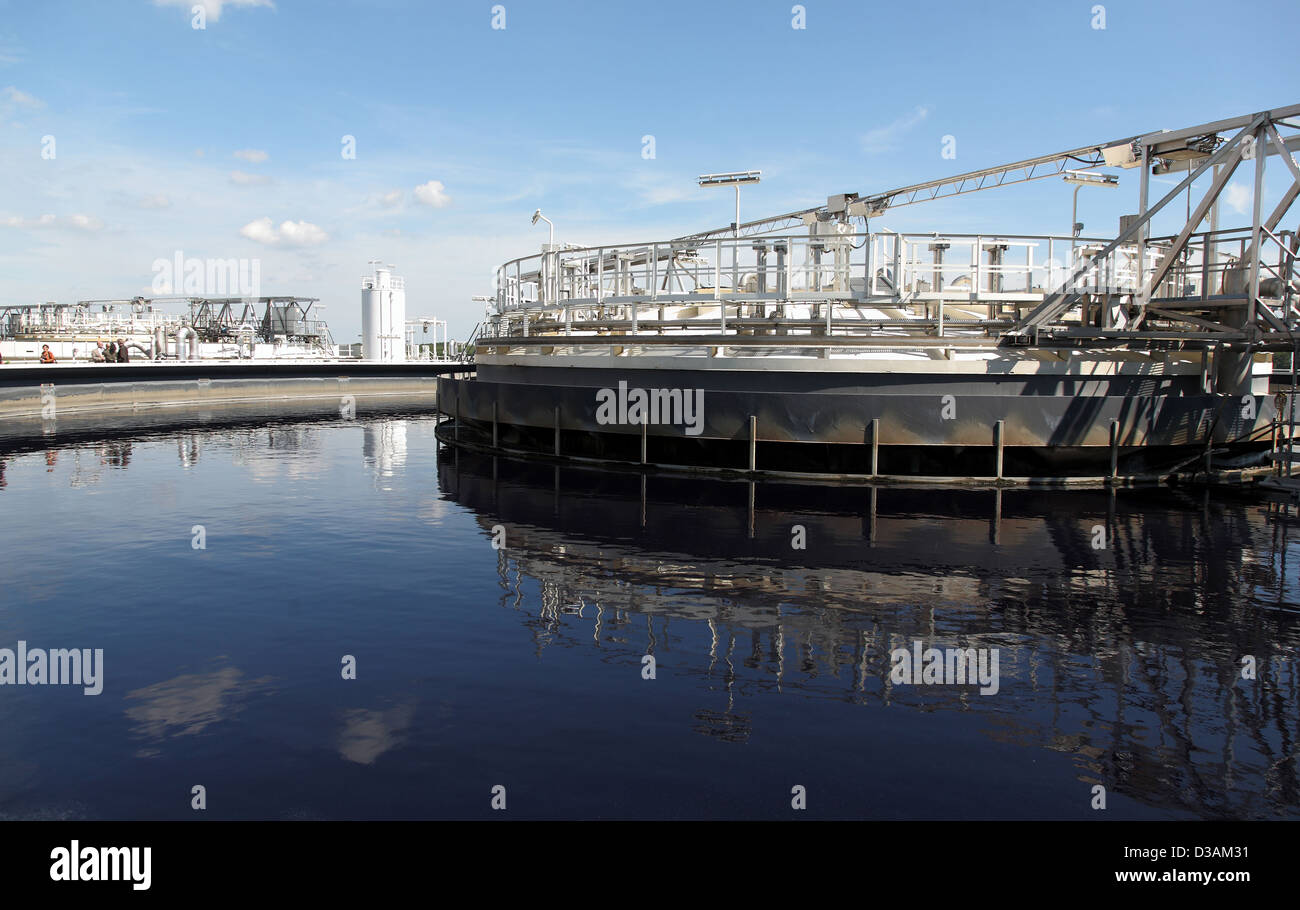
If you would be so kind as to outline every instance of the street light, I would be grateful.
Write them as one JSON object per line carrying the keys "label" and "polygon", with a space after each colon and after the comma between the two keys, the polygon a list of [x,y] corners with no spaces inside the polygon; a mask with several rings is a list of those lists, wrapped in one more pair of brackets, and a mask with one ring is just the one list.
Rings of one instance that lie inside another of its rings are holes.
{"label": "street light", "polygon": [[741,172],[734,172],[700,175],[698,179],[699,186],[704,187],[735,186],[735,221],[733,225],[734,235],[738,237],[740,222],[740,185],[751,183],[756,184],[760,182],[761,171],[756,170]]}
{"label": "street light", "polygon": [[539,220],[547,222],[549,229],[549,242],[543,253],[541,265],[542,271],[542,279],[539,289],[541,293],[541,303],[556,296],[552,293],[555,270],[552,265],[552,259],[557,258],[554,242],[554,224],[537,209],[532,216],[531,223],[535,226]]}
{"label": "street light", "polygon": [[532,216],[531,223],[535,226],[539,220],[544,221],[549,225],[549,245],[554,246],[554,225],[547,217],[542,214],[540,209],[537,209]]}
{"label": "street light", "polygon": [[1067,170],[1062,179],[1069,184],[1074,184],[1072,212],[1072,256],[1074,249],[1074,239],[1080,235],[1084,225],[1077,221],[1077,199],[1079,189],[1084,186],[1118,187],[1118,176],[1101,174],[1096,172],[1077,170]]}

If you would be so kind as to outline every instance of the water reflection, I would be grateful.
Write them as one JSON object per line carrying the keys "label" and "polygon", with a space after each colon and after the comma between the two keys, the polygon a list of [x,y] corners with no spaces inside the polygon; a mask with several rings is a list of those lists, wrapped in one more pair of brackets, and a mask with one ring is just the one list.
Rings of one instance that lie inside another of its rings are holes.
{"label": "water reflection", "polygon": [[132,721],[134,734],[148,741],[148,745],[138,750],[137,755],[145,757],[159,754],[161,743],[168,738],[200,734],[211,725],[229,720],[241,710],[246,699],[267,685],[271,677],[244,681],[243,671],[233,666],[207,673],[182,675],[128,692],[126,698],[140,703],[126,710],[127,717]]}
{"label": "water reflection", "polygon": [[[1117,816],[1300,817],[1295,755],[1300,687],[1294,658],[1300,621],[1295,508],[1242,496],[1172,491],[1045,493],[762,485],[601,472],[435,451],[431,423],[400,415],[203,427],[95,440],[0,455],[0,498],[11,516],[41,515],[0,547],[11,640],[102,644],[132,679],[97,699],[5,703],[22,734],[0,759],[0,812],[87,803],[96,817],[175,812],[169,763],[211,762],[203,780],[244,795],[232,816],[370,817],[395,805],[411,816],[463,816],[481,804],[483,774],[531,794],[538,817],[698,814],[768,816],[764,793],[796,771],[813,789],[842,788],[842,813],[877,817],[1080,814],[1093,781],[1108,787]],[[999,648],[1002,681],[995,697],[968,687],[898,687],[890,678],[889,651],[914,642]],[[338,653],[368,654],[361,684],[337,682]],[[129,598],[103,592],[127,567],[147,580]],[[659,680],[641,685],[641,660],[658,658]],[[210,527],[209,549],[192,549],[193,524]],[[86,739],[100,751],[61,764]],[[1244,656],[1256,659],[1257,679],[1240,678]],[[495,525],[506,531],[506,550],[489,547]],[[86,531],[88,514],[114,516]]]}
{"label": "water reflection", "polygon": [[367,422],[363,426],[363,461],[374,476],[376,485],[382,489],[390,489],[389,481],[404,468],[406,460],[406,420],[376,420]]}
{"label": "water reflection", "polygon": [[[1296,559],[1292,507],[1232,496],[1169,491],[1109,492],[952,491],[761,485],[590,471],[445,451],[438,475],[444,495],[473,511],[486,537],[503,524],[508,547],[497,555],[501,606],[518,612],[536,654],[555,647],[601,649],[635,664],[641,654],[672,654],[674,675],[693,677],[697,692],[691,727],[699,734],[739,744],[754,736],[751,708],[765,697],[831,698],[865,706],[891,705],[918,712],[968,712],[980,719],[982,735],[1004,744],[1069,754],[1082,784],[1096,782],[1148,805],[1210,816],[1294,816],[1300,803],[1295,750],[1300,734],[1299,597],[1286,565]],[[892,685],[888,653],[917,639],[939,647],[997,647],[1001,654],[1001,694],[986,697],[964,687]],[[1242,660],[1253,656],[1258,678],[1242,679]],[[525,594],[528,582],[541,589],[540,603]]]}
{"label": "water reflection", "polygon": [[345,711],[343,717],[343,728],[339,736],[338,751],[343,758],[355,763],[368,765],[374,763],[379,756],[404,742],[404,733],[411,726],[414,715],[414,707],[409,703],[385,710],[353,709]]}

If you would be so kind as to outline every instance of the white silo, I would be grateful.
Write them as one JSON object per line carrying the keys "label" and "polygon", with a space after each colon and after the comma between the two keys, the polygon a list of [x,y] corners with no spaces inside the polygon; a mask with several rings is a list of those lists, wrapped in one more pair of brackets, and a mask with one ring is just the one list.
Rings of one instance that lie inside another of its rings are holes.
{"label": "white silo", "polygon": [[404,279],[392,275],[392,266],[382,266],[379,260],[371,260],[369,264],[374,267],[373,274],[362,278],[362,358],[369,361],[405,362],[405,304]]}

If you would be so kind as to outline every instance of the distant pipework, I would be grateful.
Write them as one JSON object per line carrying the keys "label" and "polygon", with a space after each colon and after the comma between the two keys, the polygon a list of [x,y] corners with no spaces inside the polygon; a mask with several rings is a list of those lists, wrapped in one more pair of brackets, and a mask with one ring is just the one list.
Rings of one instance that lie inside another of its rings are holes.
{"label": "distant pipework", "polygon": [[[177,349],[177,359],[195,361],[199,359],[199,341],[197,333],[192,327],[183,326],[176,331]],[[188,341],[186,355],[182,357],[182,345]]]}

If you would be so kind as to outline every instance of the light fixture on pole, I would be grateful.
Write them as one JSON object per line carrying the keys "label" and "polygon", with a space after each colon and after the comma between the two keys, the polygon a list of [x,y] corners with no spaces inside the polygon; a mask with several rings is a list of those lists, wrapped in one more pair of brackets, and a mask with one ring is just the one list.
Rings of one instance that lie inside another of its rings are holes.
{"label": "light fixture on pole", "polygon": [[544,221],[549,225],[549,245],[554,246],[554,225],[547,217],[542,214],[540,209],[536,209],[532,217],[531,222],[535,227],[539,220]]}
{"label": "light fixture on pole", "polygon": [[1118,176],[1089,171],[1075,170],[1066,170],[1063,176],[1064,182],[1074,185],[1072,212],[1072,255],[1074,247],[1073,238],[1077,238],[1080,234],[1084,225],[1077,221],[1077,201],[1079,189],[1084,186],[1118,187]]}
{"label": "light fixture on pole", "polygon": [[733,234],[738,237],[740,222],[740,185],[752,183],[756,184],[760,182],[761,171],[757,170],[700,175],[698,179],[699,186],[704,187],[735,186],[735,220],[733,224]]}
{"label": "light fixture on pole", "polygon": [[549,229],[549,241],[543,252],[541,267],[542,267],[541,282],[539,288],[541,295],[540,302],[544,303],[548,300],[555,298],[554,276],[556,270],[553,260],[558,258],[555,249],[553,223],[537,209],[532,216],[531,223],[535,226],[539,220],[547,222]]}

